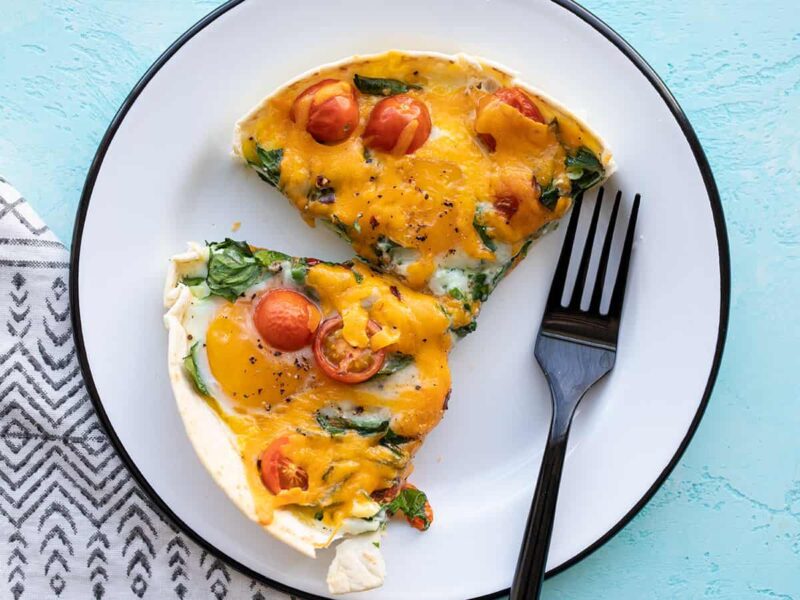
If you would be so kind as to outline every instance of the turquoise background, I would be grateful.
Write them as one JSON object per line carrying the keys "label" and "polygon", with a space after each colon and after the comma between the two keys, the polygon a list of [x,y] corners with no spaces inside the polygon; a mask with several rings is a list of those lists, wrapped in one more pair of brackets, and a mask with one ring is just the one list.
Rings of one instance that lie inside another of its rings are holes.
{"label": "turquoise background", "polygon": [[[800,335],[797,300],[800,289],[800,140],[800,13],[797,0],[699,0],[586,0],[585,5],[624,36],[662,76],[688,114],[709,157],[722,196],[730,237],[733,271],[730,332],[720,376],[704,421],[680,464],[657,495],[621,533],[586,560],[547,582],[544,598],[565,600],[722,599],[800,599],[800,408],[796,384],[800,365],[796,353]],[[20,189],[62,240],[69,241],[83,181],[98,143],[115,111],[143,72],[176,37],[220,3],[210,0],[0,0],[0,173]]]}

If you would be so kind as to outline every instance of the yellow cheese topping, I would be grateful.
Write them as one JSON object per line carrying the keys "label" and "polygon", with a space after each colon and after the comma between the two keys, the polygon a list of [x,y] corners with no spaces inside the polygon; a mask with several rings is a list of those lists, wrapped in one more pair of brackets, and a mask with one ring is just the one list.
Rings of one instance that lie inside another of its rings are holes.
{"label": "yellow cheese topping", "polygon": [[[512,85],[511,76],[491,66],[459,60],[391,52],[384,55],[323,69],[280,90],[241,124],[240,150],[247,161],[258,163],[257,146],[266,150],[283,149],[279,187],[311,225],[318,219],[332,221],[347,234],[356,253],[377,265],[382,261],[375,248],[383,238],[418,253],[398,272],[412,289],[425,289],[438,265],[458,251],[471,258],[491,263],[496,257],[473,226],[478,205],[491,207],[496,199],[513,194],[520,202],[519,209],[510,219],[492,208],[481,212],[480,219],[491,239],[509,244],[513,255],[545,224],[562,216],[571,205],[570,185],[563,159],[583,146],[599,157],[607,154],[598,139],[572,117],[543,97],[528,92],[547,124],[531,120],[506,103],[492,102],[478,112],[479,103],[499,87]],[[427,105],[434,127],[428,140],[413,154],[401,156],[375,151],[366,154],[361,136],[371,111],[381,97],[359,93],[360,125],[345,142],[330,146],[317,143],[299,122],[291,122],[289,113],[295,98],[311,85],[328,78],[351,82],[355,74],[367,77],[391,78],[422,86],[407,93]],[[310,200],[308,194],[319,177],[336,191],[333,204]],[[538,200],[542,189],[552,183],[563,193],[552,211]],[[477,132],[493,135],[497,143],[494,153],[478,140]]]}
{"label": "yellow cheese topping", "polygon": [[[223,392],[227,411],[215,403],[218,412],[236,434],[260,521],[270,523],[274,508],[290,506],[322,519],[329,526],[337,528],[345,517],[370,516],[378,509],[369,494],[391,487],[409,474],[411,457],[427,433],[440,421],[451,382],[446,356],[450,347],[449,320],[435,297],[416,292],[389,276],[377,275],[362,265],[353,268],[319,263],[309,269],[305,284],[319,299],[319,306],[325,316],[342,315],[344,336],[352,345],[402,353],[413,357],[413,364],[396,375],[355,385],[337,382],[327,377],[317,366],[310,349],[287,353],[274,350],[260,339],[253,322],[253,312],[260,298],[241,298],[234,303],[223,304],[208,327],[205,346],[211,373]],[[386,410],[393,433],[413,440],[399,451],[380,444],[381,435],[360,435],[352,430],[332,436],[316,420],[318,410],[343,404],[363,411]],[[288,440],[281,453],[308,474],[308,489],[292,488],[273,495],[261,481],[258,463],[262,453],[271,442],[285,435]],[[366,336],[366,324],[371,318],[382,330],[370,338]]]}

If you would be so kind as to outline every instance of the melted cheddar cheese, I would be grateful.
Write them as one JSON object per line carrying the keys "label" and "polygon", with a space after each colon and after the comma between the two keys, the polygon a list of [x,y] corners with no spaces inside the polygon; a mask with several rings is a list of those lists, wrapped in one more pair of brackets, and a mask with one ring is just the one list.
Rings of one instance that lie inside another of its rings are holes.
{"label": "melted cheddar cheese", "polygon": [[[309,348],[294,352],[278,352],[261,340],[254,324],[253,313],[262,293],[273,287],[286,287],[286,280],[278,275],[270,277],[260,291],[232,302],[220,303],[207,327],[203,347],[216,391],[211,405],[236,435],[260,522],[270,524],[275,508],[288,507],[313,515],[335,530],[348,517],[371,517],[380,509],[369,494],[392,487],[409,474],[411,457],[427,433],[440,421],[451,383],[446,357],[451,346],[450,323],[437,299],[413,290],[391,277],[376,274],[364,265],[344,266],[319,263],[309,268],[300,291],[316,299],[325,318],[339,313],[343,320],[343,335],[352,345],[401,353],[413,357],[413,364],[395,374],[354,385],[334,381],[320,371]],[[410,440],[399,449],[381,445],[381,435],[361,435],[353,430],[334,435],[323,429],[317,419],[319,411],[338,406],[367,412],[382,411],[390,421],[391,432]],[[308,489],[292,488],[273,495],[261,480],[258,465],[262,453],[272,441],[287,435],[289,440],[281,453],[308,474]],[[364,333],[369,319],[381,326],[381,330],[370,338]]]}
{"label": "melted cheddar cheese", "polygon": [[[498,68],[462,59],[392,52],[322,69],[277,91],[239,124],[237,147],[244,159],[255,166],[260,162],[257,148],[282,151],[279,187],[310,225],[317,220],[333,223],[351,242],[356,253],[375,265],[394,272],[412,289],[427,290],[439,267],[467,262],[471,269],[511,264],[513,256],[549,222],[559,219],[571,206],[570,184],[564,158],[582,148],[611,160],[600,141],[578,121],[544,97],[529,92],[546,123],[535,122],[503,102],[486,102],[494,90],[515,84],[512,77]],[[293,122],[289,117],[294,100],[309,86],[328,78],[351,82],[356,74],[367,77],[392,78],[421,87],[407,93],[428,106],[434,128],[428,140],[412,154],[400,155],[366,150],[361,136],[370,113],[381,97],[359,93],[360,125],[347,140],[334,146],[317,143],[302,125],[303,121]],[[493,200],[510,194],[519,200],[519,209],[510,219],[494,208]],[[474,300],[467,308],[451,302],[455,327],[470,321],[480,303]],[[318,180],[333,188],[336,200],[327,204],[313,199],[312,191]],[[539,200],[543,187],[556,186],[561,197],[549,208]],[[491,152],[478,139],[477,133],[490,134],[496,141],[496,151]],[[387,261],[386,242],[402,250]],[[504,250],[492,250],[483,237],[487,236]],[[457,314],[461,306],[469,315]]]}

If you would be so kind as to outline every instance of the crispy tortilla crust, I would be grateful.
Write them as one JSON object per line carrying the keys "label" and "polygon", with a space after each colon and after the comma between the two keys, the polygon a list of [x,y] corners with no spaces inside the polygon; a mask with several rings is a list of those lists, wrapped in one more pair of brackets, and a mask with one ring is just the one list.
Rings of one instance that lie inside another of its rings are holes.
{"label": "crispy tortilla crust", "polygon": [[[197,392],[183,371],[183,360],[189,351],[187,333],[182,323],[183,318],[192,300],[192,294],[188,287],[178,282],[178,264],[206,262],[207,250],[195,244],[190,244],[190,249],[184,253],[173,257],[166,283],[164,301],[168,310],[164,317],[164,322],[168,332],[168,371],[178,410],[189,438],[200,460],[216,482],[243,513],[253,520],[257,521],[254,502],[247,480],[235,436],[202,396]],[[330,531],[321,527],[316,527],[302,520],[289,509],[277,509],[272,523],[263,526],[265,530],[283,542],[309,557],[315,558],[315,549],[327,546],[332,540]]]}
{"label": "crispy tortilla crust", "polygon": [[312,69],[296,77],[277,88],[246,114],[235,124],[233,146],[233,154],[243,160],[243,155],[241,147],[242,133],[242,124],[248,121],[262,109],[273,96],[294,83],[312,76],[322,70],[349,64],[353,62],[364,60],[375,60],[388,54],[395,52],[418,57],[429,57],[441,60],[451,60],[473,67],[479,67],[486,72],[487,77],[492,77],[491,73],[492,69],[500,71],[512,77],[512,84],[526,90],[533,95],[541,97],[555,107],[568,114],[583,128],[603,143],[603,151],[600,159],[606,171],[605,176],[606,180],[618,169],[608,147],[599,135],[582,119],[548,94],[529,84],[519,79],[516,72],[500,64],[480,58],[461,53],[450,55],[434,52],[392,50],[387,52],[371,55],[356,55]]}

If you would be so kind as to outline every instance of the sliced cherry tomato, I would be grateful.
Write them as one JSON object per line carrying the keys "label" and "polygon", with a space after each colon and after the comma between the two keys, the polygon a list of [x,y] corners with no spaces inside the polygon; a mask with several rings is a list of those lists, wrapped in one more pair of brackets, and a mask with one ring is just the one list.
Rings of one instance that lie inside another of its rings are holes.
{"label": "sliced cherry tomato", "polygon": [[283,351],[293,351],[298,350],[310,344],[319,325],[321,318],[319,310],[307,297],[293,290],[280,288],[270,291],[262,297],[255,309],[254,318],[255,327],[260,335],[270,346]]}
{"label": "sliced cherry tomato", "polygon": [[308,490],[308,474],[302,467],[296,465],[282,453],[282,447],[289,442],[288,436],[282,436],[271,443],[262,454],[260,461],[261,480],[270,492],[277,495],[282,490],[297,488]]}
{"label": "sliced cherry tomato", "polygon": [[[494,92],[490,98],[486,103],[482,102],[479,110],[493,99],[497,99],[506,104],[510,105],[526,117],[534,121],[541,123],[545,122],[544,118],[536,105],[524,91],[519,88],[500,88]],[[493,152],[496,148],[496,141],[491,134],[479,133],[477,137]]]}
{"label": "sliced cherry tomato", "polygon": [[405,94],[400,94],[380,100],[372,110],[363,135],[364,142],[368,147],[376,150],[398,154],[411,154],[423,145],[430,135],[432,125],[429,111],[425,104]]}
{"label": "sliced cherry tomato", "polygon": [[319,144],[335,144],[346,140],[358,126],[359,111],[355,88],[348,82],[332,79],[326,79],[311,86],[302,92],[295,100],[290,111],[291,120],[304,126],[306,130]]}
{"label": "sliced cherry tomato", "polygon": [[[360,348],[352,346],[343,336],[343,321],[339,315],[328,319],[321,324],[314,340],[313,349],[317,364],[326,375],[335,380],[346,383],[359,383],[367,380],[378,372],[383,365],[386,353],[383,349],[374,351],[369,348]],[[381,327],[373,321],[368,321],[367,334],[371,336],[380,331]]]}

